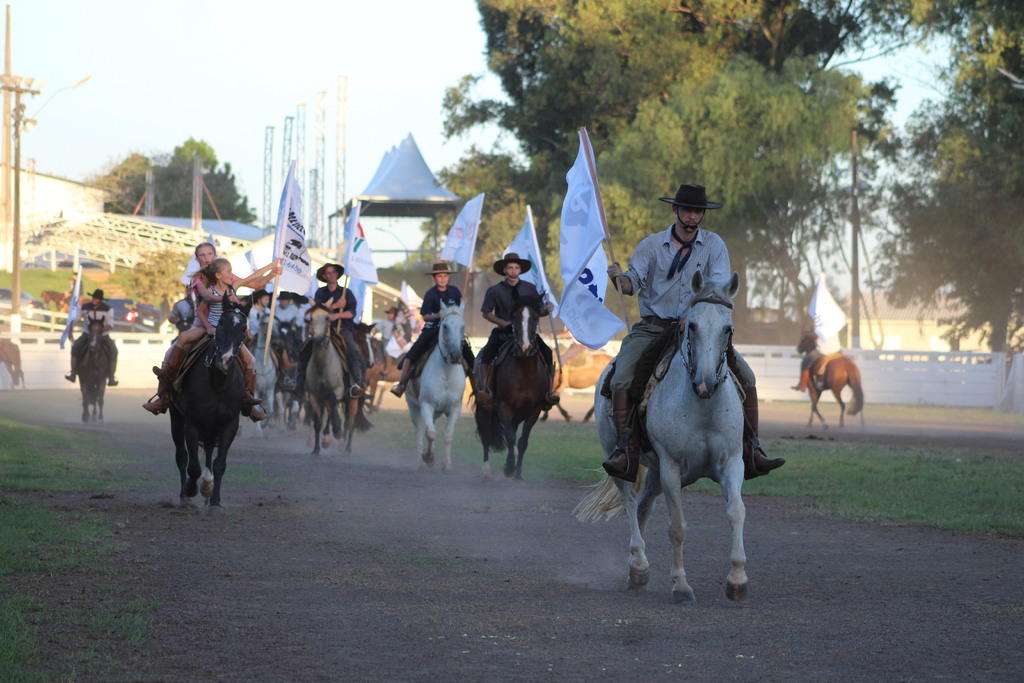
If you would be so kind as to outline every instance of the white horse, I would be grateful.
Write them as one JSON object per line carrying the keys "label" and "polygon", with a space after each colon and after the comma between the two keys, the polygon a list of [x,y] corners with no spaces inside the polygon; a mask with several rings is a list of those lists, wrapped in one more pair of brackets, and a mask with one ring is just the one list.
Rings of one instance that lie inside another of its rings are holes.
{"label": "white horse", "polygon": [[462,364],[462,344],[465,326],[464,319],[464,301],[456,306],[442,306],[437,345],[431,351],[419,376],[410,380],[405,396],[417,439],[417,445],[424,467],[432,467],[434,463],[434,444],[438,435],[435,421],[443,414],[446,418],[442,459],[443,472],[452,473],[451,448],[456,423],[461,413],[461,405],[466,383],[466,376]]}
{"label": "white horse", "polygon": [[[260,314],[259,321],[259,328],[255,350],[256,396],[263,399],[262,409],[269,415],[266,422],[275,419],[275,402],[277,375],[277,367],[276,358],[273,352],[267,353],[266,348],[268,337],[268,325],[270,321],[269,315],[265,312]],[[265,421],[256,422],[257,433],[262,436]]]}
{"label": "white horse", "polygon": [[[680,322],[678,346],[666,371],[660,364],[654,375],[663,376],[649,398],[644,422],[653,452],[643,452],[640,462],[652,471],[634,486],[617,478],[608,477],[583,499],[575,511],[580,520],[608,518],[625,508],[631,531],[629,563],[630,587],[646,586],[650,576],[643,536],[653,504],[660,493],[665,492],[670,514],[669,536],[674,548],[672,595],[676,602],[695,601],[693,591],[687,582],[681,554],[686,527],[682,512],[681,489],[706,476],[720,485],[726,501],[726,512],[732,528],[731,568],[726,581],[726,595],[734,601],[745,598],[747,582],[743,536],[745,509],[740,493],[745,471],[742,459],[743,414],[740,396],[725,359],[732,336],[732,300],[739,288],[739,277],[735,272],[725,288],[704,282],[699,270],[690,282],[695,297],[688,316]],[[610,402],[596,391],[595,410],[600,440],[606,455],[613,453],[618,438],[611,419]]]}

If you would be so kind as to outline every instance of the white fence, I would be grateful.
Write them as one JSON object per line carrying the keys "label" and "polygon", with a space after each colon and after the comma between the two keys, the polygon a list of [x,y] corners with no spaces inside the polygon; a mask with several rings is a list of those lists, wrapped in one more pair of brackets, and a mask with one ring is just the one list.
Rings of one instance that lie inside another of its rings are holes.
{"label": "white fence", "polygon": [[[992,408],[998,407],[1004,396],[1006,381],[1004,357],[1002,353],[843,350],[861,369],[866,402],[877,404],[902,404]],[[70,342],[60,351],[58,333],[4,334],[0,338],[12,339],[20,346],[27,389],[78,389],[63,378],[69,370]],[[756,374],[759,399],[805,402],[806,396],[790,389],[798,381],[801,356],[792,347],[739,345],[739,350]],[[119,350],[118,375],[119,387],[155,389],[157,383],[150,367],[160,364],[173,336],[147,333],[114,333]],[[0,389],[10,389],[10,378],[0,365]],[[485,339],[471,339],[475,349],[479,349]]]}

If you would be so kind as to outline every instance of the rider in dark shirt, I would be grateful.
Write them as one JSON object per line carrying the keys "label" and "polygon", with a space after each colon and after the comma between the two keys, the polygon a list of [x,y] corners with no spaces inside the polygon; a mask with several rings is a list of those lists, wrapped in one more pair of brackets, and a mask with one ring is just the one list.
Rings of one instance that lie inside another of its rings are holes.
{"label": "rider in dark shirt", "polygon": [[[447,263],[434,263],[430,274],[435,284],[424,295],[420,313],[425,324],[418,338],[406,354],[400,366],[401,374],[399,381],[392,387],[391,392],[396,396],[401,397],[405,390],[406,385],[419,359],[436,344],[439,333],[442,305],[447,306],[458,305],[463,301],[459,288],[449,284],[451,272]],[[472,350],[467,341],[463,339],[462,351],[467,375],[471,377],[474,360]]]}
{"label": "rider in dark shirt", "polygon": [[[354,379],[349,391],[350,397],[357,398],[365,393],[361,385],[366,369],[362,356],[359,352],[352,333],[356,327],[355,318],[359,302],[350,289],[338,285],[338,280],[344,272],[344,267],[339,264],[329,263],[319,268],[316,273],[318,280],[327,283],[324,287],[320,287],[314,294],[314,301],[330,309],[330,317],[335,323],[345,343],[347,363]],[[296,391],[303,391],[305,382],[305,371],[312,352],[312,344],[308,339],[300,349]]]}
{"label": "rider in dark shirt", "polygon": [[[484,318],[497,326],[492,331],[487,342],[476,357],[477,400],[486,410],[494,404],[490,386],[493,372],[493,362],[501,346],[512,337],[512,313],[519,299],[526,297],[539,297],[538,291],[532,283],[520,280],[520,275],[530,270],[533,264],[528,260],[519,258],[518,253],[510,253],[493,264],[494,271],[505,277],[503,281],[491,286],[485,294],[481,310]],[[546,408],[550,409],[559,402],[559,395],[552,390],[554,368],[552,351],[538,334],[536,341],[539,353],[549,373],[548,391],[545,398]],[[554,309],[550,301],[541,310],[541,316],[547,316]]]}

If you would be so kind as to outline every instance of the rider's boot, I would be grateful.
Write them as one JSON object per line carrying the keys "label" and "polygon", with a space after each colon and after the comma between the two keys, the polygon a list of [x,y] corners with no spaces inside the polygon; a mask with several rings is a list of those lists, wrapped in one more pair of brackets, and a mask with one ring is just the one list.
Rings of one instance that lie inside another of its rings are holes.
{"label": "rider's boot", "polygon": [[184,358],[186,351],[175,343],[171,348],[161,368],[153,368],[159,379],[157,394],[148,402],[141,407],[156,415],[164,413],[170,404],[170,391],[173,380]]}
{"label": "rider's boot", "polygon": [[493,398],[490,386],[493,373],[493,364],[489,363],[477,363],[475,370],[477,374],[477,384],[478,390],[475,397],[479,406],[486,410],[493,410]]}
{"label": "rider's boot", "polygon": [[744,387],[746,394],[743,402],[744,422],[743,448],[744,478],[749,479],[765,475],[786,463],[784,458],[768,459],[758,440],[758,404],[756,387]]}
{"label": "rider's boot", "polygon": [[547,383],[548,389],[545,398],[544,410],[549,410],[560,403],[560,397],[554,388],[554,381],[555,367],[551,365],[547,367],[548,385]]}
{"label": "rider's boot", "polygon": [[632,403],[629,398],[629,389],[612,391],[612,418],[613,424],[619,436],[617,446],[611,455],[604,461],[603,466],[606,472],[611,476],[635,483],[637,477],[640,451],[639,440],[632,427],[631,420],[633,409]]}
{"label": "rider's boot", "polygon": [[243,381],[245,388],[246,394],[243,398],[242,409],[241,411],[242,415],[249,417],[253,422],[257,422],[266,419],[267,415],[262,409],[257,406],[262,403],[262,399],[255,397],[255,393],[257,378],[255,370],[248,367],[243,364]]}
{"label": "rider's boot", "polygon": [[401,398],[403,395],[408,381],[413,371],[413,362],[404,361],[401,370],[400,380],[390,388],[391,393],[397,397]]}
{"label": "rider's boot", "polygon": [[66,379],[70,382],[75,383],[77,376],[77,359],[72,353],[71,360],[71,369],[70,373],[65,375],[65,379]]}
{"label": "rider's boot", "polygon": [[810,381],[810,373],[809,369],[801,371],[799,384],[790,388],[797,391],[802,392],[806,390]]}

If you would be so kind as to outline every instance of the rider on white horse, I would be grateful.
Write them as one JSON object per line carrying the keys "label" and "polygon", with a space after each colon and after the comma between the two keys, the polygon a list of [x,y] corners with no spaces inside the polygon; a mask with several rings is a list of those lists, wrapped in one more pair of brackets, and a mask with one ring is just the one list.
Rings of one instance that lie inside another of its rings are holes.
{"label": "rider on white horse", "polygon": [[[397,398],[403,395],[408,381],[419,359],[437,343],[442,306],[457,306],[463,301],[459,288],[449,284],[451,272],[446,262],[434,263],[430,274],[435,284],[424,294],[420,312],[424,325],[419,337],[406,354],[400,367],[401,373],[400,379],[390,390]],[[465,369],[472,382],[472,371],[474,363],[473,352],[467,341],[463,338],[462,349]]]}
{"label": "rider on white horse", "polygon": [[[722,203],[708,201],[704,186],[683,184],[674,196],[659,199],[673,206],[674,222],[668,229],[645,238],[637,247],[630,259],[628,270],[624,273],[618,263],[609,264],[608,274],[615,287],[625,295],[638,294],[641,318],[622,342],[611,381],[612,419],[620,437],[616,449],[602,464],[609,475],[629,481],[636,481],[640,450],[639,439],[633,427],[634,407],[629,391],[638,364],[652,342],[668,327],[687,315],[695,295],[688,284],[699,269],[709,281],[725,283],[732,274],[727,247],[719,235],[698,227],[707,209],[721,209]],[[748,428],[744,442],[745,479],[763,475],[785,464],[783,458],[767,459],[757,439],[758,407],[754,373],[730,344],[729,365],[745,391],[743,407]]]}
{"label": "rider on white horse", "polygon": [[[519,299],[526,297],[540,297],[534,284],[520,279],[520,275],[529,271],[532,267],[531,261],[520,258],[517,253],[511,252],[492,264],[494,272],[504,276],[504,280],[490,287],[486,292],[481,309],[484,319],[496,325],[476,359],[477,402],[487,410],[494,403],[490,385],[493,372],[493,363],[502,345],[513,337],[512,314]],[[552,351],[538,334],[536,340],[538,351],[549,374],[547,385],[549,389],[545,398],[547,410],[559,403],[560,396],[553,390],[554,367]],[[548,316],[554,308],[549,301],[541,310],[541,316]]]}

